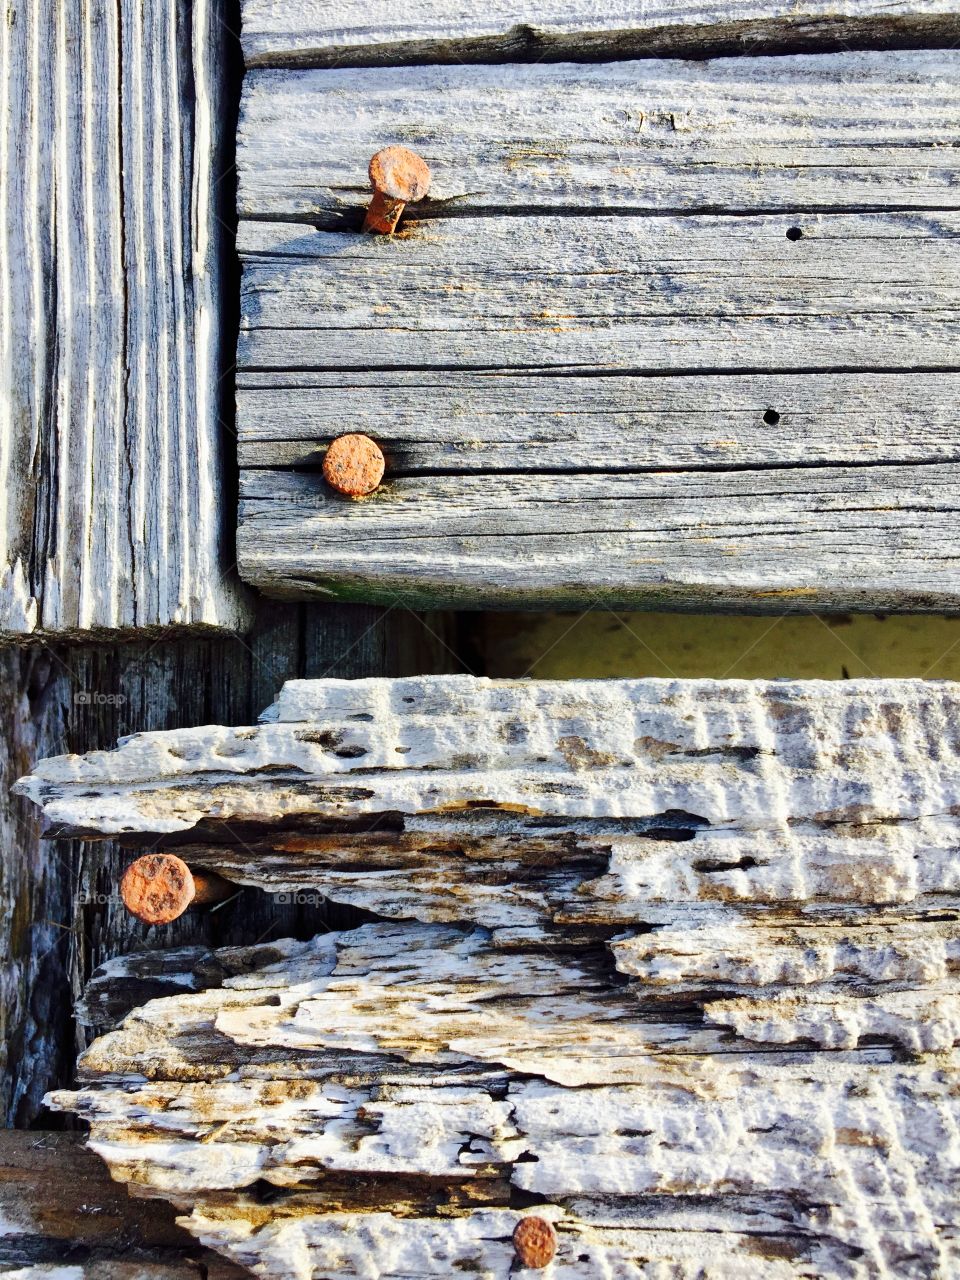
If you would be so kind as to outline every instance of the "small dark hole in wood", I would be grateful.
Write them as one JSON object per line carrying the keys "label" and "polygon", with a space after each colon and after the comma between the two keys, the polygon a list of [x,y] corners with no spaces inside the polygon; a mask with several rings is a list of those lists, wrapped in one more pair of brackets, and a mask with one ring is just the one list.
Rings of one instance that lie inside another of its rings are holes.
{"label": "small dark hole in wood", "polygon": [[779,412],[773,409],[768,409],[763,415],[763,421],[769,426],[777,426],[782,418]]}
{"label": "small dark hole in wood", "polygon": [[803,237],[803,232],[801,228],[795,226],[787,229],[786,234],[786,238],[791,241],[797,241]]}

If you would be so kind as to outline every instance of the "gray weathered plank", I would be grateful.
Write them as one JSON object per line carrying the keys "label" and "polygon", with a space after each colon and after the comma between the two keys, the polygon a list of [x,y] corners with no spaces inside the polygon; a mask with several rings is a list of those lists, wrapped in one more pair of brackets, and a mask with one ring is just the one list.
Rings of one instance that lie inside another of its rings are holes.
{"label": "gray weathered plank", "polygon": [[248,620],[218,497],[223,487],[220,415],[221,257],[220,180],[225,127],[222,0],[132,0],[76,6],[17,0],[8,7],[0,41],[3,148],[0,164],[0,196],[6,209],[0,301],[0,464],[0,635],[88,633],[174,625],[237,628]]}
{"label": "gray weathered plank", "polygon": [[960,291],[959,212],[807,215],[797,221],[803,238],[787,239],[793,220],[780,217],[633,216],[468,218],[417,223],[398,239],[306,230],[293,224],[243,222],[238,242],[245,259],[239,365],[257,370],[437,368],[678,372],[725,370],[909,369],[951,367],[956,359]]}
{"label": "gray weathered plank", "polygon": [[[516,1270],[509,1234],[523,1212],[555,1219],[561,1244],[552,1275],[682,1276],[846,1277],[949,1274],[956,1264],[960,1170],[957,1045],[960,1041],[957,798],[960,793],[959,686],[918,681],[488,681],[463,678],[289,682],[256,728],[209,727],[126,738],[115,752],[45,761],[24,785],[56,829],[116,834],[215,860],[225,851],[248,882],[315,888],[396,917],[349,931],[213,955],[182,951],[163,966],[173,995],[138,1009],[83,1056],[80,1088],[49,1100],[91,1122],[93,1144],[119,1180],[174,1201],[197,1238],[265,1276],[466,1275],[504,1280]],[[128,992],[157,974],[157,962],[127,959],[112,972]],[[101,1003],[110,974],[101,975],[90,999]]]}
{"label": "gray weathered plank", "polygon": [[247,65],[341,66],[347,63],[379,65],[401,62],[511,61],[563,57],[602,57],[743,52],[755,48],[841,47],[859,43],[950,44],[959,34],[955,0],[798,0],[738,0],[665,0],[640,6],[621,0],[599,6],[592,0],[555,0],[545,7],[503,0],[467,8],[453,0],[409,0],[373,7],[361,0],[304,0],[293,7],[284,0],[244,0],[242,40]]}
{"label": "gray weathered plank", "polygon": [[[238,387],[241,481],[239,556],[242,574],[266,593],[482,606],[610,603],[636,607],[957,609],[957,560],[947,519],[957,496],[953,423],[959,285],[956,51],[923,51],[580,65],[251,72],[246,81],[239,151],[243,285]],[[418,148],[435,168],[435,197],[389,241],[357,235],[367,155],[394,138]],[[336,502],[316,473],[331,438],[357,429],[375,437],[388,455],[387,482],[371,501]],[[674,474],[628,481],[622,474],[656,470]]]}
{"label": "gray weathered plank", "polygon": [[960,54],[953,50],[712,60],[708,62],[645,61],[598,65],[472,66],[250,73],[245,77],[238,144],[240,216],[307,221],[328,227],[355,227],[369,193],[366,170],[369,157],[387,141],[402,141],[427,159],[434,175],[431,196],[419,211],[434,216],[561,210],[574,211],[774,210],[957,206],[957,144],[960,140]]}
{"label": "gray weathered plank", "polygon": [[617,375],[603,377],[447,371],[439,372],[302,372],[241,373],[237,389],[239,459],[242,469],[318,466],[330,441],[348,429],[374,436],[386,454],[390,476],[438,472],[452,473],[667,469],[958,461],[956,406],[960,399],[960,374],[783,374],[668,377]]}
{"label": "gray weathered plank", "polygon": [[960,504],[960,468],[952,463],[932,466],[826,467],[764,470],[474,476],[413,476],[386,483],[371,500],[352,502],[330,492],[320,475],[251,470],[244,473],[238,551],[243,574],[267,593],[281,597],[309,593],[335,599],[372,598],[426,608],[450,601],[462,607],[618,606],[787,612],[797,609],[956,611],[960,608],[960,563],[953,521]]}

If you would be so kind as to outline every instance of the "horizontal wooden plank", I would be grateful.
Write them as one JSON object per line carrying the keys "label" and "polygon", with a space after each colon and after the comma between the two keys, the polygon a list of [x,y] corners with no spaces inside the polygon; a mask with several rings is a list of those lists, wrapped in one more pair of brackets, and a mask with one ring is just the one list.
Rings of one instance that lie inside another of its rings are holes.
{"label": "horizontal wooden plank", "polygon": [[428,159],[434,177],[430,199],[418,208],[433,218],[483,213],[573,211],[774,210],[957,206],[960,129],[960,53],[946,50],[764,58],[738,58],[689,63],[658,60],[595,65],[471,66],[249,73],[245,80],[238,142],[239,206],[241,217],[312,221],[316,226],[356,228],[369,194],[367,163],[386,141],[400,140]]}
{"label": "horizontal wooden plank", "polygon": [[[240,572],[267,594],[388,600],[463,606],[577,607],[596,601],[634,607],[956,609],[956,557],[944,515],[954,507],[953,405],[959,292],[956,50],[683,61],[259,72],[247,76],[239,148],[243,290],[239,346]],[[395,137],[422,151],[435,170],[435,196],[389,240],[357,235],[368,154]],[[316,475],[331,438],[363,430],[385,449],[388,481],[370,502],[336,502]],[[623,483],[618,472],[724,473]]]}
{"label": "horizontal wooden plank", "polygon": [[355,503],[331,492],[320,475],[247,470],[241,499],[238,553],[243,575],[270,595],[309,593],[333,598],[370,597],[422,606],[442,602],[463,607],[617,606],[749,610],[778,613],[814,609],[956,611],[960,605],[960,562],[952,522],[958,503],[960,472],[954,463],[935,466],[864,468],[832,467],[758,471],[561,475],[415,476],[386,483],[373,498]]}
{"label": "horizontal wooden plank", "polygon": [[467,10],[453,0],[406,0],[372,9],[361,0],[305,0],[293,7],[283,0],[243,0],[243,47],[247,66],[270,64],[336,66],[349,62],[378,65],[394,62],[539,59],[553,57],[594,57],[739,52],[757,45],[773,49],[883,42],[950,44],[959,34],[955,0],[814,0],[747,0],[737,3],[697,0],[645,4],[641,8],[621,0],[599,6],[591,0],[554,0],[551,5],[534,7],[511,0],[498,0]]}
{"label": "horizontal wooden plank", "polygon": [[560,472],[813,465],[821,462],[865,465],[898,462],[946,462],[960,459],[955,427],[960,374],[783,374],[669,377],[617,375],[595,377],[575,375],[394,371],[377,373],[298,372],[241,374],[237,391],[239,456],[242,469],[318,466],[330,441],[347,430],[371,434],[385,452],[389,476],[434,472]]}
{"label": "horizontal wooden plank", "polygon": [[124,740],[117,751],[43,760],[17,788],[40,804],[50,830],[173,844],[192,860],[277,894],[312,890],[392,918],[482,924],[500,935],[677,923],[680,914],[712,917],[725,906],[764,918],[882,921],[958,909],[960,822],[948,798],[960,784],[958,686],[914,681],[777,682],[664,680],[519,682],[436,677],[404,680],[289,681],[259,728],[209,728],[142,734]]}
{"label": "horizontal wooden plank", "polygon": [[247,617],[217,497],[223,485],[220,380],[222,237],[217,185],[222,169],[225,75],[221,1],[130,0],[79,6],[19,0],[8,8],[0,49],[3,145],[0,185],[6,210],[0,342],[0,636],[97,632],[166,626],[239,627]]}
{"label": "horizontal wooden plank", "polygon": [[879,369],[952,367],[956,359],[960,261],[955,245],[960,225],[959,213],[814,215],[799,221],[802,239],[786,238],[793,223],[780,217],[713,217],[475,218],[419,223],[398,240],[305,230],[288,224],[244,223],[238,241],[245,259],[239,365],[255,369],[496,368],[621,370],[625,371]]}

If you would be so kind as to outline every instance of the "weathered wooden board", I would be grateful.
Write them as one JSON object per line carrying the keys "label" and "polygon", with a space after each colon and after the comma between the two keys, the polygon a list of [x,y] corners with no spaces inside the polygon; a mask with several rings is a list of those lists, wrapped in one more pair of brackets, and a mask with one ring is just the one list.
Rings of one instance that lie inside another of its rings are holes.
{"label": "weathered wooden board", "polygon": [[242,368],[283,370],[423,368],[678,372],[697,371],[938,368],[951,365],[957,346],[960,212],[816,215],[805,218],[800,241],[786,238],[790,224],[778,217],[638,216],[464,218],[418,223],[398,240],[340,232],[319,233],[296,225],[245,221],[238,237],[245,264],[239,358]]}
{"label": "weathered wooden board", "polygon": [[374,8],[360,0],[303,0],[294,7],[284,0],[243,0],[243,42],[247,65],[329,66],[393,64],[397,62],[530,61],[560,57],[591,57],[691,55],[744,52],[759,47],[772,51],[896,43],[925,45],[950,44],[960,35],[955,0],[793,0],[749,0],[743,3],[665,0],[640,6],[621,0],[599,5],[592,0],[556,0],[545,6],[498,0],[470,9],[451,0],[408,0]]}
{"label": "weathered wooden board", "polygon": [[[366,170],[370,156],[387,141],[401,141],[429,161],[434,177],[430,198],[417,209],[418,216],[453,217],[475,214],[630,211],[757,211],[849,208],[956,208],[957,161],[953,146],[960,133],[960,55],[954,49],[683,62],[656,60],[579,65],[417,67],[311,71],[252,71],[245,78],[239,130],[240,217],[306,221],[329,228],[355,228],[369,193]],[[550,260],[554,251],[541,239],[541,259]]]}
{"label": "weathered wooden board", "polygon": [[[614,64],[254,72],[247,77],[239,146],[243,294],[238,385],[241,485],[238,557],[243,576],[268,594],[478,607],[619,606],[778,611],[788,608],[957,610],[960,568],[948,519],[958,497],[953,424],[960,258],[957,253],[957,53],[953,50]],[[394,138],[419,148],[437,172],[435,198],[391,241],[358,235],[366,155]],[[357,429],[374,436],[388,456],[387,481],[372,499],[347,503],[329,492],[318,471],[330,439]]]}
{"label": "weathered wooden board", "polygon": [[[351,933],[250,951],[247,972],[214,990],[153,1001],[87,1051],[80,1092],[54,1094],[53,1105],[77,1112],[92,1123],[92,1143],[116,1177],[142,1192],[167,1196],[184,1212],[179,1221],[203,1241],[265,1277],[472,1275],[498,1280],[513,1273],[512,1229],[529,1212],[554,1220],[561,1242],[550,1275],[643,1277],[659,1266],[678,1276],[849,1277],[949,1274],[957,1261],[957,1060],[953,1053],[907,1064],[891,1061],[880,1048],[825,1055],[800,1051],[782,1059],[751,1052],[703,1058],[647,1051],[629,1082],[581,1089],[556,1084],[537,1069],[535,1052],[568,1015],[566,986],[539,974],[545,996],[535,996],[537,955],[502,962],[502,982],[474,1017],[474,1036],[453,1040],[475,960],[459,931],[373,924]],[[431,1015],[394,1044],[395,1008],[403,993]],[[519,1072],[500,1037],[512,1014],[533,1053]],[[372,1030],[351,1046],[333,1029],[367,1007]],[[418,963],[432,966],[429,987],[417,987]],[[568,1066],[590,1056],[574,1043],[565,1054]],[[333,1016],[324,1009],[323,993],[338,990]]]}
{"label": "weathered wooden board", "polygon": [[220,409],[223,291],[220,274],[223,150],[230,121],[224,95],[224,4],[219,0],[129,0],[64,6],[43,0],[15,0],[7,8],[0,43],[3,149],[0,159],[0,195],[6,211],[0,308],[0,636],[102,632],[173,625],[237,628],[248,618],[230,555],[229,525],[220,499],[224,486]]}
{"label": "weathered wooden board", "polygon": [[[531,1211],[555,1220],[561,1242],[553,1275],[739,1275],[853,1277],[950,1274],[957,1262],[960,914],[957,813],[960,790],[960,687],[920,681],[778,682],[697,681],[513,682],[452,678],[289,682],[257,727],[134,735],[112,752],[42,762],[21,787],[42,805],[50,828],[165,847],[278,893],[312,889],[393,918],[344,932],[214,955],[193,948],[163,961],[170,997],[149,1002],[84,1055],[79,1093],[58,1092],[51,1101],[86,1118],[115,1178],[174,1201],[199,1239],[265,1276],[511,1275],[513,1225]],[[157,959],[129,957],[93,980],[87,1006],[114,1017],[159,974]]]}
{"label": "weathered wooden board", "polygon": [[307,593],[334,598],[371,598],[421,608],[446,603],[524,607],[645,606],[707,610],[758,611],[896,609],[955,612],[960,604],[960,567],[952,517],[958,508],[960,470],[949,466],[852,467],[566,475],[428,476],[394,480],[370,500],[349,507],[315,474],[251,471],[244,476],[239,555],[246,572],[271,595],[295,597]]}
{"label": "weathered wooden board", "polygon": [[443,370],[333,373],[324,371],[285,373],[280,387],[274,373],[244,373],[238,385],[238,447],[241,467],[251,472],[255,469],[317,468],[328,443],[348,426],[378,438],[393,477],[444,474],[667,470],[948,462],[960,460],[956,423],[960,374],[849,373],[659,376],[614,374],[600,378],[564,373],[526,374]]}

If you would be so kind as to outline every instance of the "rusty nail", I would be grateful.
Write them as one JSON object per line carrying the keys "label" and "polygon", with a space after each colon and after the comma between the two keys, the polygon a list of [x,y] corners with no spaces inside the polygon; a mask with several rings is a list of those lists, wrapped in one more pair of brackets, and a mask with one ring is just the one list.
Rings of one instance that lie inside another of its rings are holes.
{"label": "rusty nail", "polygon": [[237,890],[233,884],[212,873],[193,872],[183,860],[172,853],[142,855],[127,867],[122,877],[120,887],[121,898],[129,911],[143,922],[152,925],[167,924],[178,918],[190,906],[222,901]]}
{"label": "rusty nail", "polygon": [[424,160],[406,148],[395,145],[382,149],[373,156],[369,165],[369,177],[374,190],[374,195],[366,213],[362,229],[366,232],[389,235],[393,233],[406,203],[420,201],[428,194],[431,180],[430,169]]}
{"label": "rusty nail", "polygon": [[528,1216],[518,1222],[513,1233],[513,1243],[518,1258],[523,1267],[534,1269],[543,1269],[554,1259],[558,1244],[556,1232],[552,1224],[547,1220],[538,1216]]}
{"label": "rusty nail", "polygon": [[328,484],[339,493],[353,497],[363,496],[374,491],[382,480],[385,468],[384,456],[378,445],[370,438],[361,434],[348,434],[334,440],[329,446],[323,461],[323,475]]}

